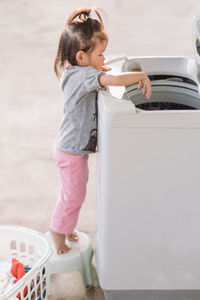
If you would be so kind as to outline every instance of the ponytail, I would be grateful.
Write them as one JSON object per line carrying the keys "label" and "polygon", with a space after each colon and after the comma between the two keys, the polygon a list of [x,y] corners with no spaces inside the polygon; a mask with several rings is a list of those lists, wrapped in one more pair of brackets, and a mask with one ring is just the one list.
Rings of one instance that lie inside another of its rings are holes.
{"label": "ponytail", "polygon": [[101,29],[104,30],[103,22],[101,17],[97,9],[87,8],[80,8],[76,10],[75,10],[68,19],[66,23],[66,27],[68,27],[71,23],[75,22],[76,18],[78,18],[80,23],[81,20],[83,22],[87,20],[89,18],[91,18],[91,13],[93,12],[97,15],[99,22],[101,26]]}

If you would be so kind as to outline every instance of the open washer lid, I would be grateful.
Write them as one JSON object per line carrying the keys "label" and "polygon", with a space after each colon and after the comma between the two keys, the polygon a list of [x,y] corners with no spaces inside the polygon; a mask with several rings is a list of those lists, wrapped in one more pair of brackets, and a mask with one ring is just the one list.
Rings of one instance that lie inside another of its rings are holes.
{"label": "open washer lid", "polygon": [[193,34],[194,52],[195,58],[197,66],[197,75],[199,83],[200,81],[200,12],[199,14],[195,14],[193,20],[194,27],[193,30]]}

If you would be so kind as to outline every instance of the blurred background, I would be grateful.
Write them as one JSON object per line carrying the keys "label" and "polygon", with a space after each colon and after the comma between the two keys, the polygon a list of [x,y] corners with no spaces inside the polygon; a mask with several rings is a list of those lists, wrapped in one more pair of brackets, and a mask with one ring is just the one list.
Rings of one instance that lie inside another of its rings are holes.
{"label": "blurred background", "polygon": [[[166,55],[179,55],[193,56],[193,13],[200,13],[200,5],[198,0],[170,0],[166,1],[154,0],[150,1],[146,0],[135,1],[131,0],[90,1],[66,0],[0,0],[0,7],[0,161],[0,224],[13,224],[25,226],[44,232],[48,231],[52,211],[56,202],[59,185],[59,175],[51,153],[58,128],[62,118],[63,100],[58,81],[53,70],[54,59],[57,49],[59,37],[71,12],[78,7],[95,5],[105,10],[107,17],[104,17],[105,27],[109,37],[109,44],[105,55],[159,56]],[[77,228],[89,234],[95,245],[96,217],[96,192],[97,154],[92,154],[89,159],[90,173],[87,197],[82,209]]]}

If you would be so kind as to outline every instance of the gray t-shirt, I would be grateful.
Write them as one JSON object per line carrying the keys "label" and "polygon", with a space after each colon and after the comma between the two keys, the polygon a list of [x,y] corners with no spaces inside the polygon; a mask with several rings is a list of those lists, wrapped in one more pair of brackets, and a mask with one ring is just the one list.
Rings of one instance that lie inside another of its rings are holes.
{"label": "gray t-shirt", "polygon": [[99,76],[106,73],[99,71],[91,66],[82,67],[80,66],[73,66],[68,68],[67,68],[61,84],[64,95],[64,117],[60,127],[56,141],[56,145],[58,149],[68,152],[76,153],[77,154],[92,153],[96,152],[97,136],[97,97],[98,89],[103,88],[99,83]]}

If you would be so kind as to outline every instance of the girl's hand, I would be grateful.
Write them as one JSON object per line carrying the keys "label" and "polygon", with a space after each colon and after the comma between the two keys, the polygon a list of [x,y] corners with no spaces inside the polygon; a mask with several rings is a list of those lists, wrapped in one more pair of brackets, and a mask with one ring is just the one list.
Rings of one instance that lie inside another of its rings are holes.
{"label": "girl's hand", "polygon": [[149,100],[151,96],[152,91],[151,87],[151,83],[148,77],[148,76],[145,77],[147,78],[141,81],[139,81],[138,90],[142,89],[143,88],[142,96],[143,94],[143,97],[146,93],[146,99]]}
{"label": "girl's hand", "polygon": [[105,72],[112,70],[111,69],[110,67],[103,66],[102,65],[101,70]]}

